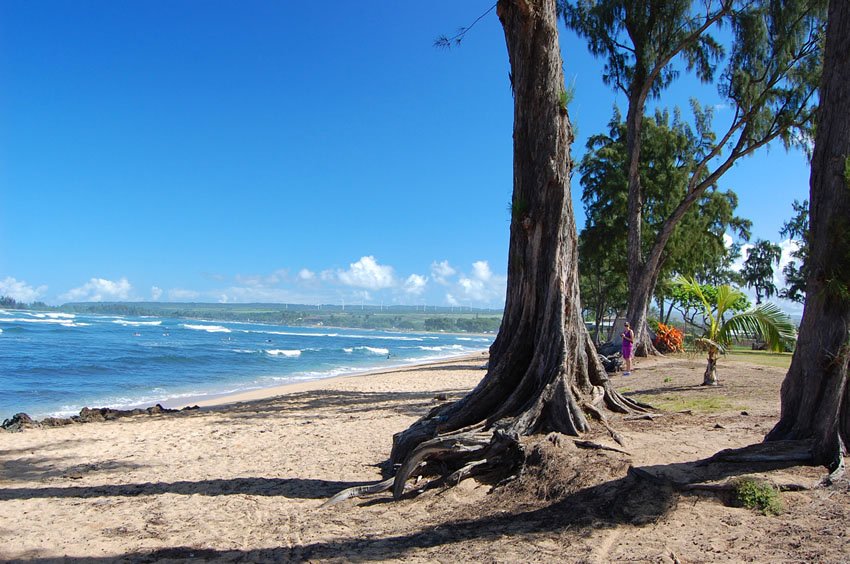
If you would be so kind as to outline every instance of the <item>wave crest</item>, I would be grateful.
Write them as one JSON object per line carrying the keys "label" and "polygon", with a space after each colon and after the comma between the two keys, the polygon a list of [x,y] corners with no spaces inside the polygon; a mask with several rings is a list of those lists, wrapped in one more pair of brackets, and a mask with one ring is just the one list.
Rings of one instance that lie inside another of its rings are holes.
{"label": "wave crest", "polygon": [[212,333],[229,333],[232,331],[230,329],[222,326],[216,325],[206,325],[184,324],[180,324],[185,328],[195,330],[200,330]]}
{"label": "wave crest", "polygon": [[301,350],[293,350],[273,349],[264,351],[268,354],[272,356],[281,356],[293,358],[301,356]]}

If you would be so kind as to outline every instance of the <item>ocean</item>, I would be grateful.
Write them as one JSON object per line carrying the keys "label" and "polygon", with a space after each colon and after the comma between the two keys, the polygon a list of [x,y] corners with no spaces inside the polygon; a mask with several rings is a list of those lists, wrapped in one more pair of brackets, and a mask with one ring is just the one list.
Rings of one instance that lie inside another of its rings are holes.
{"label": "ocean", "polygon": [[480,335],[392,332],[360,329],[310,328],[260,324],[144,317],[89,315],[0,309],[0,421],[22,411],[35,418],[77,414],[82,407],[105,407],[124,409],[161,403],[167,407],[181,407],[197,401],[227,394],[295,382],[450,358],[488,349],[494,338]]}

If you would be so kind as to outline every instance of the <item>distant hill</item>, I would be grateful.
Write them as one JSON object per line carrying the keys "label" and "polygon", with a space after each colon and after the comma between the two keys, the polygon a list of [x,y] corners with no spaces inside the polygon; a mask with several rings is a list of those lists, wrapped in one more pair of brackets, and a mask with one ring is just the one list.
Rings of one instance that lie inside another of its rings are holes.
{"label": "distant hill", "polygon": [[115,315],[150,316],[308,326],[327,326],[356,328],[486,333],[498,331],[502,315],[502,310],[458,307],[416,306],[378,306],[368,305],[358,306],[253,303],[241,304],[151,302],[76,302],[63,305],[56,309],[64,312]]}

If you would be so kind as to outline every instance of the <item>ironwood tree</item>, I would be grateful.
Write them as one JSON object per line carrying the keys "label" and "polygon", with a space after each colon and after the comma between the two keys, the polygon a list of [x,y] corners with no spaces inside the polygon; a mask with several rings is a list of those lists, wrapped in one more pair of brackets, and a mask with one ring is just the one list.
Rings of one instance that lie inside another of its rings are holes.
{"label": "ironwood tree", "polygon": [[[587,39],[592,54],[606,58],[604,79],[628,98],[626,128],[628,195],[628,254],[629,301],[626,315],[635,330],[637,356],[655,353],[647,327],[648,309],[663,260],[664,248],[685,214],[735,162],[777,139],[789,146],[807,136],[815,104],[814,93],[819,69],[823,0],[751,1],[735,3],[731,0],[707,1],[699,10],[691,0],[663,2],[635,2],[628,0],[563,0],[561,8],[568,26]],[[702,144],[691,165],[692,175],[686,191],[646,251],[641,228],[645,204],[639,170],[644,113],[648,98],[659,97],[679,73],[672,63],[678,58],[704,82],[711,82],[724,50],[708,31],[723,22],[731,23],[735,38],[725,68],[718,83],[718,91],[728,104],[733,116],[724,131],[716,135],[711,128],[711,111],[694,104],[695,124]]]}
{"label": "ironwood tree", "polygon": [[793,359],[781,389],[781,417],[766,438],[768,442],[783,440],[811,440],[814,463],[827,465],[833,472],[843,472],[843,458],[850,443],[850,386],[848,382],[848,365],[850,361],[850,56],[850,3],[845,0],[831,0],[829,4],[823,72],[819,92],[820,101],[810,179],[810,220],[806,272],[807,278],[805,306]]}
{"label": "ironwood tree", "polygon": [[788,262],[783,269],[783,273],[785,280],[785,287],[780,291],[779,297],[803,304],[805,296],[806,274],[806,258],[808,254],[809,220],[809,203],[807,199],[802,202],[795,200],[792,204],[795,214],[790,220],[784,223],[780,231],[780,235],[796,242],[797,246],[791,253],[793,260]]}
{"label": "ironwood tree", "polygon": [[570,147],[573,137],[567,109],[555,0],[498,0],[497,13],[504,30],[511,70],[514,101],[514,173],[511,213],[506,304],[500,330],[490,350],[489,370],[478,386],[459,401],[439,407],[394,437],[391,461],[401,465],[395,476],[394,495],[401,496],[406,478],[424,460],[437,460],[454,472],[453,479],[498,466],[503,469],[522,461],[521,436],[555,431],[574,436],[589,430],[592,418],[609,427],[605,413],[639,411],[643,407],[616,392],[600,363],[581,316],[577,262],[577,239],[570,193]]}
{"label": "ironwood tree", "polygon": [[769,241],[758,239],[747,252],[747,257],[743,264],[741,274],[746,285],[755,289],[756,293],[756,305],[762,304],[762,296],[767,299],[776,294],[777,289],[773,281],[774,273],[774,265],[778,266],[781,256],[781,247]]}
{"label": "ironwood tree", "polygon": [[[626,152],[626,127],[616,110],[607,132],[591,136],[587,143],[587,152],[578,167],[587,222],[579,237],[583,305],[592,308],[597,317],[609,313],[611,306],[624,313],[628,295],[622,287],[626,285],[627,179],[625,174]],[[731,190],[722,191],[713,186],[704,192],[697,203],[685,214],[664,248],[655,285],[655,294],[663,311],[663,303],[673,292],[672,281],[676,274],[694,276],[701,280],[718,280],[737,256],[738,245],[727,247],[724,240],[729,230],[744,240],[749,239],[751,222],[735,215],[737,196]],[[639,171],[645,209],[642,218],[645,247],[652,243],[667,218],[684,195],[689,182],[690,162],[698,150],[698,138],[676,110],[671,123],[669,112],[656,111],[654,117],[644,119],[641,134],[643,138]]]}

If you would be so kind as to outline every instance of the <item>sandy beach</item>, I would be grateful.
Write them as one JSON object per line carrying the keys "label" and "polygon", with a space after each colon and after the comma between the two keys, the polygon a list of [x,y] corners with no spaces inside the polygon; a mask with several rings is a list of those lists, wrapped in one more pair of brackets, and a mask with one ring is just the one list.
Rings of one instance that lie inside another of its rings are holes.
{"label": "sandy beach", "polygon": [[[840,561],[850,558],[850,497],[847,488],[784,493],[786,510],[777,517],[727,505],[714,494],[680,495],[628,486],[637,496],[625,511],[611,512],[592,502],[622,490],[629,466],[675,472],[692,470],[688,464],[720,449],[757,442],[777,416],[782,369],[738,363],[727,369],[727,383],[717,390],[700,390],[701,360],[675,357],[643,362],[632,378],[616,377],[621,390],[663,403],[690,397],[719,397],[720,406],[705,413],[673,414],[653,420],[613,421],[626,439],[628,453],[577,450],[570,439],[562,441],[558,455],[600,470],[557,491],[532,492],[524,479],[491,493],[491,487],[468,479],[452,489],[433,488],[393,503],[388,493],[320,509],[323,501],[344,488],[379,480],[393,437],[439,402],[443,393],[450,400],[459,398],[482,378],[484,354],[434,364],[304,383],[247,396],[223,398],[199,410],[0,434],[0,560],[26,562],[283,561],[539,562],[680,561]],[[823,469],[792,467],[772,472],[773,481],[816,484]]]}

